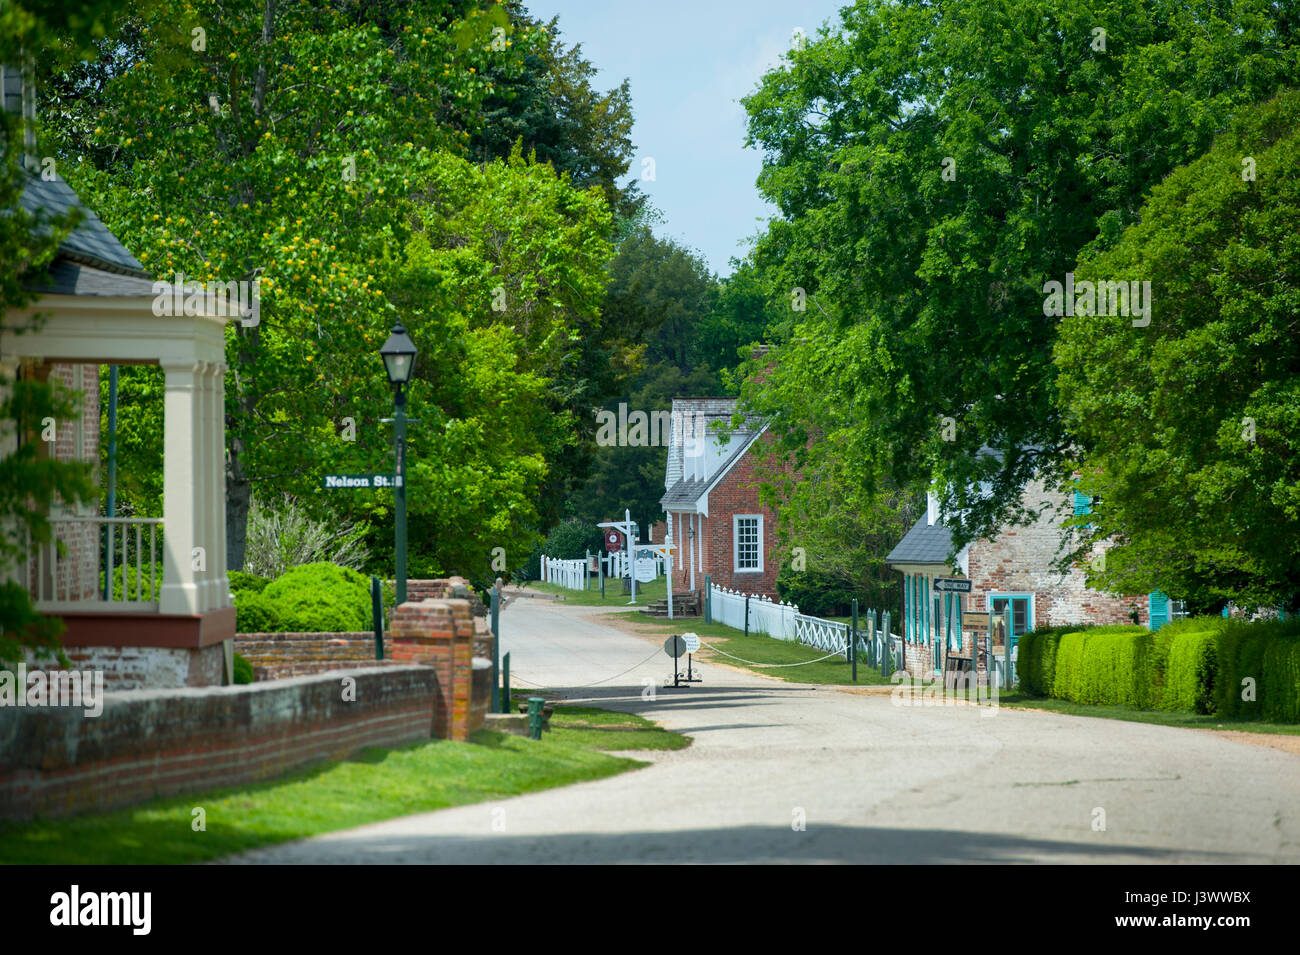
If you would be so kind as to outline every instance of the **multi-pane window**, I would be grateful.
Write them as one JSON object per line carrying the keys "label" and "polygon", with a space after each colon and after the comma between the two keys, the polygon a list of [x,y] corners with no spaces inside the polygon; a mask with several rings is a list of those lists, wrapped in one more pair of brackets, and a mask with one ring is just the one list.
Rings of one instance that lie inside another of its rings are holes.
{"label": "multi-pane window", "polygon": [[1022,597],[995,597],[992,601],[993,612],[997,615],[1002,616],[1009,602],[1012,609],[1012,627],[1014,636],[1019,637],[1030,630],[1029,606],[1030,602],[1028,596]]}
{"label": "multi-pane window", "polygon": [[761,515],[737,515],[734,520],[735,558],[735,571],[762,571],[762,550],[761,541],[762,519]]}

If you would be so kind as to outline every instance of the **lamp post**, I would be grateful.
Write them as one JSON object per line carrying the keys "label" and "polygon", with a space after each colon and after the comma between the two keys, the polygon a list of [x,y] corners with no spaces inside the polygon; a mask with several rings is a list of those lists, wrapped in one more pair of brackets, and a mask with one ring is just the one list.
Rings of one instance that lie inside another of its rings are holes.
{"label": "lamp post", "polygon": [[380,350],[389,382],[395,387],[394,442],[396,487],[395,492],[395,584],[397,605],[404,603],[406,598],[406,490],[405,486],[406,400],[402,387],[411,381],[417,350],[400,322],[393,326],[390,335]]}

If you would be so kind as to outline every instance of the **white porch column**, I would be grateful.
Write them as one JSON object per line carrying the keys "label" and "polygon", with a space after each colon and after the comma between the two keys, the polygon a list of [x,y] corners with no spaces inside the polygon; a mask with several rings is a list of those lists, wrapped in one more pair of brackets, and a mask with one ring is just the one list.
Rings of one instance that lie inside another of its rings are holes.
{"label": "white porch column", "polygon": [[218,363],[210,363],[211,420],[208,433],[211,448],[210,471],[212,478],[211,496],[207,508],[212,522],[212,545],[209,551],[209,564],[216,582],[216,594],[212,606],[218,609],[232,606],[226,569],[228,558],[226,524],[224,398],[224,376],[226,365]]}
{"label": "white porch column", "polygon": [[198,470],[200,463],[195,444],[204,429],[201,414],[201,363],[189,360],[163,363],[165,378],[164,464],[164,582],[160,594],[160,612],[167,614],[193,614],[202,609],[199,581],[193,567],[193,547],[201,546],[199,518],[203,504]]}
{"label": "white porch column", "polygon": [[688,514],[689,540],[690,552],[688,556],[690,571],[690,577],[689,586],[691,591],[694,592],[696,588],[696,581],[695,577],[696,569],[696,550],[699,545],[698,534],[695,530],[696,522],[696,514]]}
{"label": "white porch column", "polygon": [[205,612],[215,606],[213,574],[215,563],[214,544],[211,525],[212,475],[210,438],[211,418],[211,367],[209,362],[203,361],[198,364],[195,389],[197,424],[192,443],[195,472],[195,547],[202,549],[202,569],[195,571],[198,596],[198,609]]}

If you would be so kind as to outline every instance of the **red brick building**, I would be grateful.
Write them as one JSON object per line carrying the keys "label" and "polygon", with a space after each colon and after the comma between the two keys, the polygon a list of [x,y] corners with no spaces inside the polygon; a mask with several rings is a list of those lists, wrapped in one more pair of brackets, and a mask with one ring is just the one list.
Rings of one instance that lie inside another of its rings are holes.
{"label": "red brick building", "polygon": [[[1088,502],[1068,494],[1052,494],[1038,481],[1026,487],[1025,496],[1041,514],[1034,523],[1004,529],[994,539],[982,538],[953,553],[950,531],[939,521],[937,502],[931,495],[927,510],[887,558],[890,567],[903,573],[903,619],[897,629],[905,638],[909,671],[919,675],[937,669],[936,662],[948,650],[962,650],[960,611],[1011,610],[1013,638],[1041,626],[1079,623],[1102,624],[1137,624],[1157,628],[1169,619],[1169,600],[1164,594],[1116,595],[1087,588],[1083,567],[1075,567],[1065,574],[1054,571],[1051,566],[1059,554],[1065,517],[1088,512]],[[935,577],[966,576],[972,581],[972,592],[965,596],[934,591]]]}
{"label": "red brick building", "polygon": [[672,408],[664,494],[660,501],[666,512],[666,531],[671,534],[674,547],[673,590],[678,593],[702,591],[706,574],[716,586],[775,596],[780,559],[774,540],[776,513],[760,503],[753,450],[757,441],[764,440],[765,426],[753,418],[736,428],[730,424],[737,403],[735,398],[675,398]]}

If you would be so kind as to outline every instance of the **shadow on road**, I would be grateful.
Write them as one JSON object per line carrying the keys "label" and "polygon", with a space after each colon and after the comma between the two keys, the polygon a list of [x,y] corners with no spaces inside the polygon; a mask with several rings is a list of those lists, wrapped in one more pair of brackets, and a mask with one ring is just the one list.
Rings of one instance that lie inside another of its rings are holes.
{"label": "shadow on road", "polygon": [[[512,836],[506,833],[480,836],[380,836],[335,842],[309,861],[340,863],[528,863],[591,864],[695,862],[710,863],[826,862],[885,864],[1055,863],[1087,857],[1090,862],[1156,863],[1221,861],[1220,854],[1158,849],[1131,845],[1106,845],[955,831],[809,825],[804,832],[789,828],[755,826],[663,832],[630,831],[623,833],[579,832],[546,836]],[[276,862],[300,861],[287,857]]]}

